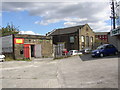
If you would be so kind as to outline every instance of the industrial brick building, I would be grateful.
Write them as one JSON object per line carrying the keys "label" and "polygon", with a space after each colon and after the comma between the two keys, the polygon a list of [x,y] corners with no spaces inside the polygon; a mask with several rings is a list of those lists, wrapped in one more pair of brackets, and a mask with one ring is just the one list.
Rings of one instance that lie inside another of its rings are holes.
{"label": "industrial brick building", "polygon": [[104,44],[108,43],[108,34],[107,36],[108,32],[95,32],[95,37],[97,41],[97,39],[100,40],[101,43]]}
{"label": "industrial brick building", "polygon": [[93,48],[94,46],[95,38],[95,34],[88,24],[84,24],[86,25],[73,26],[73,27],[64,28],[53,30],[53,31],[48,33],[47,35],[50,36],[52,36],[53,40],[53,44],[60,46],[64,46],[62,47],[68,50],[68,51],[71,50],[81,50],[87,48]]}
{"label": "industrial brick building", "polygon": [[11,35],[3,37],[2,38],[2,53],[6,55],[7,56],[11,57],[15,59],[27,59],[25,58],[31,59],[33,57],[52,57],[53,51],[52,41],[51,37],[38,35],[30,35],[14,34],[16,35]]}

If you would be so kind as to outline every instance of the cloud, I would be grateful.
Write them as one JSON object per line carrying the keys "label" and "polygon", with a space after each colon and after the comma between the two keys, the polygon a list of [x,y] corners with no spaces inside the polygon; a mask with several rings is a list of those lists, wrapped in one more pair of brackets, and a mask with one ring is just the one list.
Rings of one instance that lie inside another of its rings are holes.
{"label": "cloud", "polygon": [[69,3],[63,2],[58,2],[51,3],[33,2],[3,2],[3,6],[2,10],[5,11],[24,11],[24,10],[28,11],[30,15],[34,16],[38,16],[42,18],[42,20],[39,20],[35,22],[35,24],[46,25],[53,24],[59,22],[64,22],[63,24],[65,27],[70,26],[79,25],[89,23],[93,30],[98,31],[104,31],[106,28],[109,32],[110,29],[109,26],[106,22],[108,19],[109,21],[110,11],[110,7],[109,2],[97,2],[96,0],[92,0],[95,2],[67,2]]}
{"label": "cloud", "polygon": [[19,35],[20,34],[25,34],[36,35],[41,35],[32,31],[20,31]]}
{"label": "cloud", "polygon": [[[57,0],[44,0],[44,2],[103,2],[103,0],[63,0],[65,1]],[[43,0],[22,0],[24,1],[19,0],[15,1],[17,0],[1,0],[4,2],[43,2]],[[105,2],[109,2],[109,0],[104,0]],[[117,1],[118,1],[119,0],[117,0]]]}
{"label": "cloud", "polygon": [[36,20],[35,24],[47,25],[52,23],[56,23],[60,21],[60,19],[47,19],[49,20],[37,21]]}
{"label": "cloud", "polygon": [[75,22],[66,22],[63,24],[67,27],[74,26],[78,24]]}

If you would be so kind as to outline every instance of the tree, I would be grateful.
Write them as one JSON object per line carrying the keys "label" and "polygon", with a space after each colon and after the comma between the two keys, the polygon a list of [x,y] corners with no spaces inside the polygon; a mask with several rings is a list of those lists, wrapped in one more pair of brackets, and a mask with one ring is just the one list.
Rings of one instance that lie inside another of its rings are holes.
{"label": "tree", "polygon": [[13,24],[9,24],[9,22],[6,27],[2,27],[0,30],[0,32],[2,35],[3,36],[14,34],[18,34],[19,32],[19,30],[17,26],[16,28]]}

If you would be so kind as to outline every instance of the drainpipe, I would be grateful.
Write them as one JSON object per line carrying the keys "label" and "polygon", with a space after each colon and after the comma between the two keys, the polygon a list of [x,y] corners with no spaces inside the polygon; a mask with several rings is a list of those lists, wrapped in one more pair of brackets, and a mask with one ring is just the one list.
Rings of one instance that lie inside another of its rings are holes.
{"label": "drainpipe", "polygon": [[77,30],[78,36],[78,50],[80,50],[79,45],[79,29]]}
{"label": "drainpipe", "polygon": [[15,49],[14,38],[15,37],[13,33],[12,37],[13,39],[13,48],[12,46],[13,50],[13,58],[15,61]]}

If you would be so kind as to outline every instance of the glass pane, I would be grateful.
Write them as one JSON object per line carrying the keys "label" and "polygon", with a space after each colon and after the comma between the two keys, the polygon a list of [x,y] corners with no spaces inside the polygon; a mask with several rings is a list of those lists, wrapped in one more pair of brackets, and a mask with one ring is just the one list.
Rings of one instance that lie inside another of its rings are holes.
{"label": "glass pane", "polygon": [[74,36],[71,36],[70,39],[70,43],[74,43]]}

